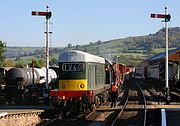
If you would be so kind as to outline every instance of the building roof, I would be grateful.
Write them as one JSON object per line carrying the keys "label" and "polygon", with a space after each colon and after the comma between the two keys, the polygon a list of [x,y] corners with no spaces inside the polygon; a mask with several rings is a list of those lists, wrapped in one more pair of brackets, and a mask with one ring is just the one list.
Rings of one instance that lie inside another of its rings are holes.
{"label": "building roof", "polygon": [[[170,58],[172,59],[170,60],[176,61],[180,61],[180,54],[178,56],[178,52],[179,54],[180,52],[180,48],[177,48],[173,50],[169,50],[168,53],[168,58]],[[163,59],[165,59],[166,55],[166,53],[164,52],[157,54],[149,58],[148,61],[155,61]],[[175,56],[172,56],[173,54]],[[174,57],[172,58],[170,57]]]}

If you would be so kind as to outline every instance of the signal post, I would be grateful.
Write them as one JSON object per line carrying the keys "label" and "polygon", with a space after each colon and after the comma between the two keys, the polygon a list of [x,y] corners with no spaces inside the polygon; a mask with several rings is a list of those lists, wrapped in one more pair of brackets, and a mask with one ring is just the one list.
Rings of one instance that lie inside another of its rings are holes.
{"label": "signal post", "polygon": [[166,56],[165,63],[166,61],[165,70],[165,75],[166,87],[165,85],[166,93],[166,104],[169,104],[170,103],[170,99],[171,99],[169,95],[169,91],[168,78],[168,22],[169,22],[171,17],[170,14],[167,13],[167,7],[165,7],[165,14],[151,14],[151,18],[164,18],[165,19],[164,23],[165,21],[166,36],[165,34],[166,46],[166,52],[165,50],[166,54]]}
{"label": "signal post", "polygon": [[46,87],[47,92],[49,88],[48,85],[48,75],[49,61],[49,32],[50,34],[49,29],[49,19],[51,18],[52,14],[49,10],[49,9],[48,5],[46,8],[46,12],[44,12],[32,11],[32,16],[42,16],[46,17],[46,33],[45,31],[46,37],[46,86],[45,84]]}

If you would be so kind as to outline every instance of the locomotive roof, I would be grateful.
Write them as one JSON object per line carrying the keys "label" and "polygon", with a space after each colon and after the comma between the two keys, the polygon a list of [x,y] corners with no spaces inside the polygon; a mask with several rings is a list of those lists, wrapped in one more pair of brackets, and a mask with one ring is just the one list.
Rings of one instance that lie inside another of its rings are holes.
{"label": "locomotive roof", "polygon": [[105,64],[105,59],[101,57],[95,55],[80,51],[76,50],[71,50],[63,52],[59,55],[59,62],[88,62],[101,63]]}

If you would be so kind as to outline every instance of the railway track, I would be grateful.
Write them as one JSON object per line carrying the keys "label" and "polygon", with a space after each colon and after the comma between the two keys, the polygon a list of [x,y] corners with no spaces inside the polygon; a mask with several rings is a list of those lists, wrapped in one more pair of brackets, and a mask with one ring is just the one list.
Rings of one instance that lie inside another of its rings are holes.
{"label": "railway track", "polygon": [[[129,87],[126,99],[124,104],[121,110],[115,119],[112,123],[111,126],[116,126],[120,124],[123,125],[138,125],[136,126],[140,125],[145,126],[146,124],[146,113],[147,109],[146,104],[146,100],[142,90],[138,84],[136,83],[135,82],[136,88],[134,85]],[[144,108],[144,111],[138,110],[140,111],[136,110],[130,111],[126,111],[126,107],[128,106],[132,106],[137,104],[143,104]],[[138,121],[133,121],[135,120],[140,120]]]}
{"label": "railway track", "polygon": [[[65,119],[63,119],[63,117],[62,113],[60,113],[51,118],[45,119],[40,123],[39,122],[38,126],[54,126],[58,125],[69,126],[90,126],[94,125],[103,126],[107,126],[112,125],[110,126],[123,125],[135,125],[139,126],[139,125],[152,124],[158,124],[159,126],[160,122],[158,121],[153,121],[157,118],[157,114],[153,114],[153,118],[155,119],[149,119],[152,114],[150,115],[149,113],[151,105],[162,105],[160,104],[152,104],[155,103],[154,98],[154,94],[156,98],[158,90],[144,86],[143,87],[144,84],[138,82],[140,81],[133,80],[131,81],[130,81],[126,84],[124,86],[123,92],[121,92],[116,108],[110,108],[110,102],[108,102],[99,107],[105,110],[99,112],[98,108],[96,109],[92,112],[86,115],[80,113],[70,118],[69,116]],[[148,107],[148,112],[147,123],[146,120],[146,108]],[[145,101],[145,97],[148,98],[149,102]],[[143,88],[143,91],[141,88],[140,90],[140,86]],[[145,93],[145,96],[141,95]],[[148,103],[147,107],[146,106],[146,103]],[[158,106],[155,107],[158,108]]]}
{"label": "railway track", "polygon": [[[158,112],[151,112],[150,107],[155,102],[153,97],[154,97],[153,93],[154,93],[156,98],[156,93],[155,95],[156,90],[152,88],[152,89],[149,90],[141,85],[140,83],[140,86],[138,84],[135,87],[135,83],[132,83],[132,85],[128,85],[129,88],[124,90],[126,90],[123,96],[121,96],[120,104],[119,102],[117,108],[110,108],[110,103],[107,104],[103,106],[105,110],[103,111],[94,111],[86,116],[85,116],[80,119],[74,119],[62,120],[57,123],[58,125],[71,126],[94,126],[92,125],[104,126],[129,125],[137,126],[142,125],[142,126],[149,125],[159,125],[161,124],[159,119],[161,115],[158,115]],[[147,98],[152,97],[151,102],[152,103],[148,102],[148,106],[146,105],[147,101],[146,101],[145,97]],[[144,88],[142,89],[139,87],[141,86]],[[147,118],[146,116],[146,112],[148,116]],[[138,81],[134,81],[137,83],[139,82]],[[127,97],[126,98],[126,99],[123,98]]]}
{"label": "railway track", "polygon": [[[43,122],[38,126],[50,126],[48,125],[53,126],[59,125],[68,126],[83,126],[87,125],[85,126],[92,125],[97,125],[98,122],[98,125],[102,125],[102,123],[103,119],[107,119],[105,118],[107,117],[113,112],[97,112],[95,108],[93,111],[87,114],[80,113],[78,114],[74,117],[69,117],[65,119],[63,119],[63,112],[57,115],[51,119],[47,120],[43,120],[45,121]],[[101,106],[109,104],[111,104],[107,102],[101,105]]]}
{"label": "railway track", "polygon": [[[130,88],[125,90],[122,97],[121,95],[121,99],[116,108],[110,108],[110,102],[105,105],[100,106],[103,108],[104,106],[106,110],[104,111],[94,111],[85,116],[83,116],[80,118],[76,118],[64,120],[62,120],[59,118],[60,116],[55,119],[52,120],[51,125],[55,125],[74,126],[89,126],[93,125],[104,126],[108,126],[110,125],[115,126],[119,124],[124,125],[128,124],[129,120],[134,126],[134,120],[136,120],[132,118],[136,117],[136,119],[140,118],[140,120],[145,119],[136,125],[145,125],[146,123],[146,105],[145,96],[143,96],[143,93],[139,86],[136,86],[135,83],[132,83],[130,87],[130,85],[126,86]],[[142,105],[143,103],[144,107],[144,111],[140,110],[126,111],[126,106]],[[122,105],[123,103],[123,107],[118,109],[118,105]],[[43,126],[47,125],[48,124],[44,124]],[[126,117],[130,118],[131,119],[126,119],[128,118]],[[49,122],[48,125],[50,124]],[[125,98],[126,96],[126,100]]]}

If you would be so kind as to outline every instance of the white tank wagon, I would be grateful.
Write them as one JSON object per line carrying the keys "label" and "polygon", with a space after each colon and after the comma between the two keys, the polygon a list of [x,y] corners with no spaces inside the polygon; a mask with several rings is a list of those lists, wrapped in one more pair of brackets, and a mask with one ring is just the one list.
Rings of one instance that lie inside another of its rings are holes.
{"label": "white tank wagon", "polygon": [[[12,68],[6,72],[5,78],[6,82],[6,86],[11,87],[16,87],[18,86],[19,88],[22,87],[35,84],[44,84],[46,81],[46,69],[44,68],[34,68],[34,73],[32,69],[33,68]],[[57,79],[57,75],[55,71],[51,69],[48,69],[48,81],[49,79],[48,83],[53,83]]]}
{"label": "white tank wagon", "polygon": [[[47,95],[45,96],[48,92],[45,87],[46,79],[46,69],[44,68],[33,68],[35,69],[29,68],[11,68],[6,72],[5,79],[5,83],[6,81],[5,87],[2,91],[4,92],[4,99],[3,104],[8,102],[10,104],[33,104],[49,104]],[[57,76],[56,72],[52,69],[48,69],[48,79],[49,89],[51,89],[56,83]]]}
{"label": "white tank wagon", "polygon": [[[48,69],[48,83],[52,83],[56,82],[57,78],[57,73],[52,69]],[[46,69],[47,68],[43,67],[40,69],[44,72],[42,73],[45,73],[45,79],[46,79]],[[46,81],[46,80],[45,80],[45,81]]]}

